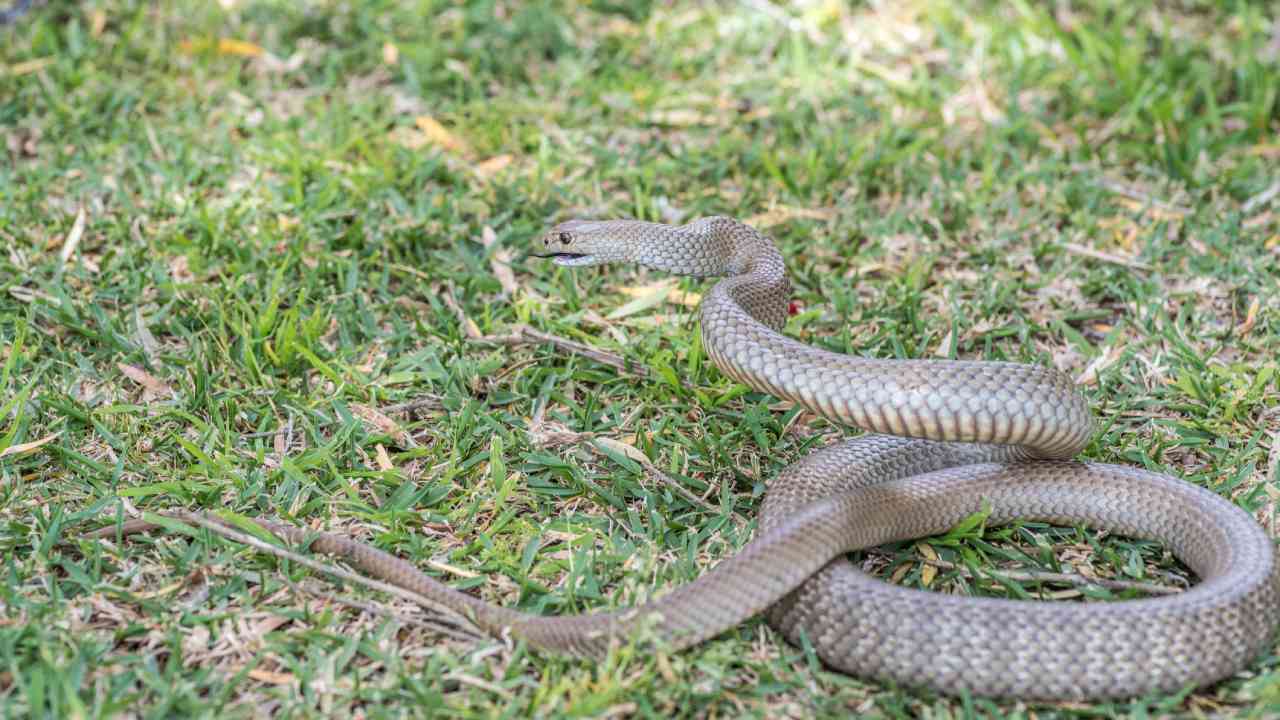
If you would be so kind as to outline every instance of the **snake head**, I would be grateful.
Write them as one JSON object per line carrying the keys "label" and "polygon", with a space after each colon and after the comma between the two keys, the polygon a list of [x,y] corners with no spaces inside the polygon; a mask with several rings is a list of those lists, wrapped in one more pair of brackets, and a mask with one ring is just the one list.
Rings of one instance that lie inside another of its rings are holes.
{"label": "snake head", "polygon": [[604,221],[570,220],[557,225],[540,237],[532,253],[536,257],[551,258],[555,264],[568,267],[577,267],[597,265],[616,260],[625,259],[625,245],[610,226],[614,224]]}

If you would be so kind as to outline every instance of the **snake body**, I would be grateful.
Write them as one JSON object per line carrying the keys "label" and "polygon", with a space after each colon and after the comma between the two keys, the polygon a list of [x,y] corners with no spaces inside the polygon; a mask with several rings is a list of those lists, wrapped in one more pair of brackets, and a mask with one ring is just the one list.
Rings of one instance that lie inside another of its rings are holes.
{"label": "snake body", "polygon": [[[701,333],[707,353],[723,372],[755,389],[796,402],[820,416],[874,433],[812,454],[786,469],[768,488],[757,540],[706,576],[635,613],[661,616],[664,637],[696,642],[766,608],[770,624],[795,644],[806,638],[824,663],[852,674],[953,693],[1051,699],[1113,698],[1211,683],[1237,671],[1267,647],[1280,616],[1280,571],[1272,541],[1250,515],[1211,492],[1172,477],[1121,466],[1070,461],[1086,444],[1094,428],[1087,404],[1068,377],[1053,369],[1015,363],[863,359],[808,346],[779,333],[787,316],[790,288],[782,257],[768,237],[730,217],[711,217],[678,226],[632,221],[569,221],[543,235],[536,251],[570,267],[620,261],[691,276],[725,276],[707,293],[701,308]],[[834,559],[851,550],[943,532],[988,504],[992,523],[1022,518],[1091,526],[1164,542],[1202,581],[1181,595],[1103,604],[1056,603],[948,596],[889,585]],[[613,616],[547,620],[546,646],[580,652],[588,647],[582,640]]]}
{"label": "snake body", "polygon": [[[794,401],[819,415],[872,433],[813,453],[785,469],[769,486],[756,539],[695,581],[634,609],[563,617],[535,616],[492,605],[429,577],[405,561],[352,539],[276,523],[263,523],[284,538],[345,557],[369,574],[466,615],[485,631],[524,640],[535,648],[597,658],[619,641],[657,642],[674,651],[707,640],[761,612],[793,644],[808,643],[825,664],[854,675],[950,693],[1042,699],[1119,698],[1209,684],[1237,672],[1268,647],[1280,616],[1280,571],[1272,541],[1250,515],[1214,493],[1171,477],[1125,466],[1072,461],[1093,432],[1089,409],[1068,378],[1056,370],[1016,363],[863,359],[808,346],[781,335],[791,291],[781,256],[768,237],[731,218],[714,217],[676,226],[634,221],[569,221],[538,238],[535,253],[570,267],[621,261],[692,276],[724,276],[702,300],[701,327],[704,347],[721,371],[755,389]],[[1201,578],[1197,585],[1176,595],[1108,603],[1063,603],[960,597],[898,587],[865,575],[840,557],[849,551],[940,533],[984,508],[993,524],[1019,518],[1098,527],[1163,543]]]}

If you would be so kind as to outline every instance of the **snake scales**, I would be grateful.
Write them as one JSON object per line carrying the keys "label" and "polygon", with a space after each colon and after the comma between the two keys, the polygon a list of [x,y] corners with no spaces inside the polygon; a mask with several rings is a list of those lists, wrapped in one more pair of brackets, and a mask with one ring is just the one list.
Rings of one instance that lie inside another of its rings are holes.
{"label": "snake scales", "polygon": [[[714,217],[674,226],[634,221],[569,221],[540,237],[534,254],[571,267],[623,261],[690,276],[725,276],[706,295],[700,312],[704,347],[722,371],[755,389],[794,401],[830,420],[874,433],[820,450],[790,466],[770,485],[755,540],[697,580],[639,608],[569,617],[537,617],[489,604],[434,580],[406,562],[355,540],[274,523],[263,524],[286,539],[345,557],[365,572],[463,613],[488,633],[511,635],[541,649],[597,657],[622,638],[656,639],[677,650],[706,640],[761,612],[793,644],[806,638],[825,664],[856,675],[954,693],[1039,699],[1117,698],[1213,683],[1239,670],[1267,647],[1280,616],[1280,570],[1271,540],[1246,512],[1209,491],[1171,477],[1122,466],[1071,461],[1093,432],[1090,411],[1069,380],[1056,370],[1014,363],[868,360],[807,346],[781,335],[791,291],[781,256],[768,237],[730,218]],[[1102,604],[1058,603],[950,596],[893,586],[859,572],[839,557],[848,551],[944,532],[986,505],[993,523],[1021,518],[1098,527],[1163,542],[1202,579],[1198,585],[1177,595]]]}

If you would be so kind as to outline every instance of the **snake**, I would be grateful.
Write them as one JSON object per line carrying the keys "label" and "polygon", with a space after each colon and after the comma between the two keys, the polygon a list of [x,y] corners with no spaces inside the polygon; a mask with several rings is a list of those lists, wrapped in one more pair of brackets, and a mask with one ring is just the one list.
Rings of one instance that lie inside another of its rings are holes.
{"label": "snake", "polygon": [[[699,313],[703,348],[721,372],[757,391],[786,399],[831,422],[866,432],[817,450],[786,467],[768,485],[753,539],[699,578],[633,608],[544,617],[507,608],[452,588],[399,557],[348,537],[265,520],[264,527],[287,539],[344,558],[365,573],[463,615],[482,630],[547,652],[599,659],[624,642],[656,652],[677,652],[707,641],[760,614],[787,642],[811,650],[829,668],[877,682],[950,694],[1051,701],[1116,699],[1209,686],[1244,669],[1269,647],[1280,619],[1280,570],[1272,539],[1250,514],[1214,492],[1175,477],[1134,467],[1077,460],[1095,429],[1088,403],[1069,377],[1055,368],[1009,362],[882,359],[836,353],[785,336],[791,288],[781,253],[767,235],[736,219],[717,215],[678,225],[632,220],[569,220],[536,237],[530,254],[570,269],[620,262],[691,277],[720,277],[702,299]],[[844,558],[850,552],[946,532],[977,513],[993,525],[1025,520],[1092,528],[1160,542],[1195,573],[1199,582],[1181,593],[1107,602],[1062,602],[953,595],[900,586],[863,572]]]}

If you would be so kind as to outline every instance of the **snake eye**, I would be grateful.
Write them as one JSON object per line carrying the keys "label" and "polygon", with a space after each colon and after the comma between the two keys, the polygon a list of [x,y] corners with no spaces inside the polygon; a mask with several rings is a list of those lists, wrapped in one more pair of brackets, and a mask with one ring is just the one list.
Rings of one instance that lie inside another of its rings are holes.
{"label": "snake eye", "polygon": [[560,232],[558,238],[560,242],[564,245],[570,244],[572,238],[569,232]]}

